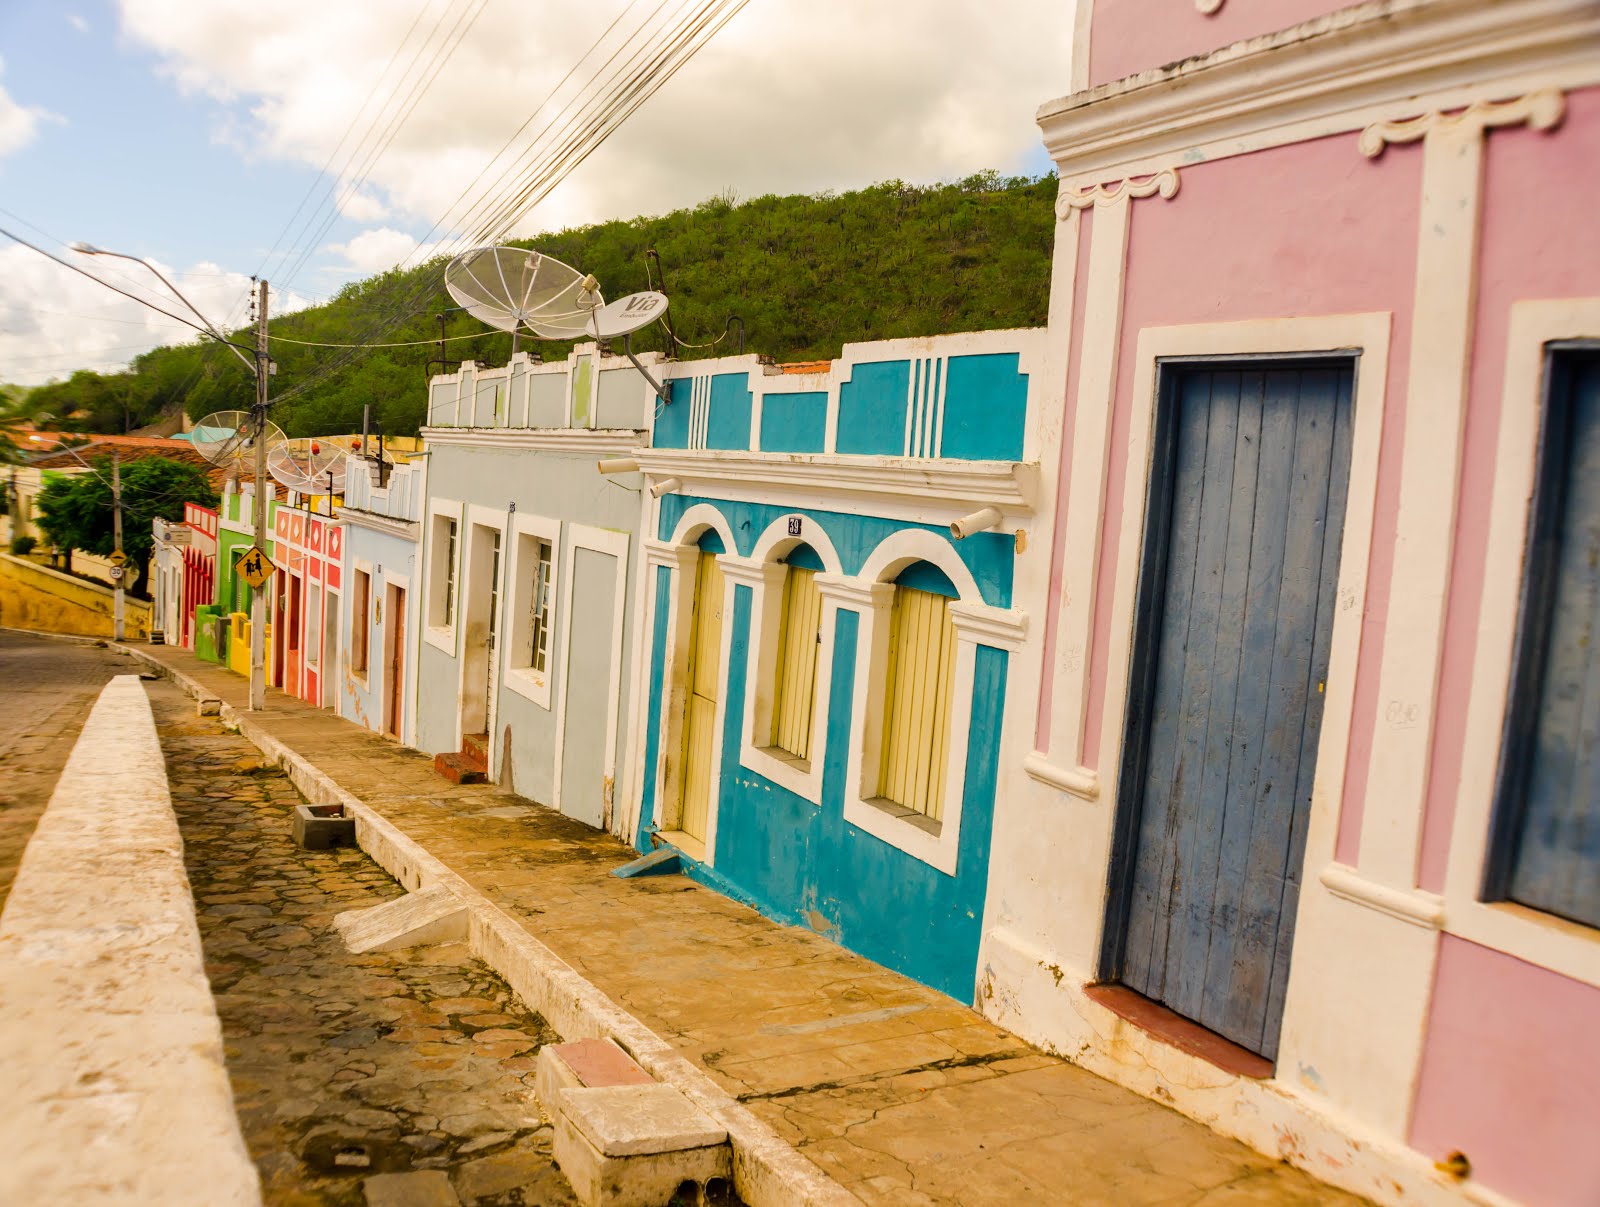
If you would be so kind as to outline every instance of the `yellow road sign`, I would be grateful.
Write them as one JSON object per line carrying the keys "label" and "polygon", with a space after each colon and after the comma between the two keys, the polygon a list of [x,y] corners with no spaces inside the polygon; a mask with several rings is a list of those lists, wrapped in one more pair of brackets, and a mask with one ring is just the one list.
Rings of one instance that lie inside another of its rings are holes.
{"label": "yellow road sign", "polygon": [[121,567],[127,560],[127,556],[123,551],[115,550],[109,555],[108,560],[115,566]]}
{"label": "yellow road sign", "polygon": [[277,569],[274,563],[257,548],[251,547],[236,563],[237,569],[253,589],[260,590]]}

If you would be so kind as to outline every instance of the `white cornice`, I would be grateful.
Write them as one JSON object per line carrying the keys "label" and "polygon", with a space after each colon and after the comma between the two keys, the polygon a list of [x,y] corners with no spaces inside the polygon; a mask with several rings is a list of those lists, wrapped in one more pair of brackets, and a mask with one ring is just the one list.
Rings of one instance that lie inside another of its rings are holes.
{"label": "white cornice", "polygon": [[947,609],[953,626],[959,634],[969,634],[977,643],[1007,650],[1020,649],[1027,632],[1028,615],[1019,609],[1005,609],[953,599]]}
{"label": "white cornice", "polygon": [[1600,6],[1589,0],[1381,0],[1334,13],[1299,26],[1046,103],[1036,115],[1047,146],[1066,184],[1078,188],[1100,181],[1365,127],[1377,121],[1401,120],[1428,109],[1462,107],[1477,101],[1512,98],[1536,88],[1573,88],[1600,82]]}
{"label": "white cornice", "polygon": [[684,483],[757,484],[784,492],[805,492],[942,502],[958,506],[993,506],[1013,515],[1031,513],[1036,496],[1037,464],[1026,463],[864,456],[780,454],[738,451],[637,448],[630,453],[648,475],[680,478]]}
{"label": "white cornice", "polygon": [[422,438],[434,447],[469,447],[527,449],[585,455],[622,452],[638,444],[642,432],[632,429],[599,429],[559,428],[537,429],[481,427],[430,427],[422,429]]}
{"label": "white cornice", "polygon": [[418,538],[420,531],[419,521],[395,518],[350,507],[340,507],[336,517],[351,525],[399,537],[403,539],[415,542]]}

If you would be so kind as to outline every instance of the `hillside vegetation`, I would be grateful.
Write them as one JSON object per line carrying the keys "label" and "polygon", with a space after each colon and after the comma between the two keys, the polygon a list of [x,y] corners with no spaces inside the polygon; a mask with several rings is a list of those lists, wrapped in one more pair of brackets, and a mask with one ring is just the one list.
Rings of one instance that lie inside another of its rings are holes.
{"label": "hillside vegetation", "polygon": [[[787,361],[834,357],[846,342],[1043,324],[1045,320],[1054,226],[1055,179],[1004,178],[984,172],[957,183],[922,187],[890,182],[839,195],[763,197],[740,203],[721,197],[659,217],[608,222],[522,241],[596,276],[609,299],[661,284],[646,263],[647,249],[659,251],[678,340],[704,346],[722,336],[732,315],[743,320],[746,349]],[[414,434],[424,415],[426,365],[439,354],[433,345],[348,351],[274,342],[273,417],[291,436],[356,430],[366,402],[389,434]],[[247,408],[254,396],[249,374],[225,348],[195,343],[157,349],[134,360],[130,373],[107,375],[85,372],[29,392],[26,408],[83,430],[118,431],[141,426],[181,406],[194,418],[214,410]],[[500,364],[509,357],[510,339],[453,307],[443,285],[441,260],[349,284],[329,303],[272,321],[273,335],[331,343],[399,342],[437,338],[439,313],[446,312],[446,335],[486,334],[446,345],[450,359]],[[737,326],[712,347],[679,347],[685,360],[737,351]],[[668,350],[669,341],[658,325],[634,336],[635,351]],[[565,355],[566,345],[537,345],[546,358]],[[239,331],[237,342],[253,344],[251,331]]]}

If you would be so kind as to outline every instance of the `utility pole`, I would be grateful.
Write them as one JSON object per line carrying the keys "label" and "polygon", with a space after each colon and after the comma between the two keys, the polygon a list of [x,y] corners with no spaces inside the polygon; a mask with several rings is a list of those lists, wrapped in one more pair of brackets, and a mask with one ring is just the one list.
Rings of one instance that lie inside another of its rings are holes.
{"label": "utility pole", "polygon": [[115,587],[114,594],[114,640],[120,642],[124,640],[125,629],[124,616],[124,585],[126,570],[123,558],[123,520],[120,481],[120,454],[114,447],[112,457],[112,485],[113,503]]}
{"label": "utility pole", "polygon": [[[257,284],[256,400],[253,410],[253,427],[255,438],[255,478],[253,507],[254,529],[254,547],[266,557],[267,515],[266,422],[270,360],[268,341],[268,282],[262,279]],[[267,620],[265,585],[252,591],[251,614],[251,663],[249,708],[253,711],[264,710],[266,686],[265,631]]]}

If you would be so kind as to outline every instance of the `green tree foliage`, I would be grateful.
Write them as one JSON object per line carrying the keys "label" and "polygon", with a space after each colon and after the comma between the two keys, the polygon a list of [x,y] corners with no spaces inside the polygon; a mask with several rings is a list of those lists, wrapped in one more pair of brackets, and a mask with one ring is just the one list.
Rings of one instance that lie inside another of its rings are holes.
{"label": "green tree foliage", "polygon": [[[987,171],[952,184],[916,187],[896,180],[840,195],[763,196],[741,203],[726,195],[663,216],[612,221],[523,241],[598,277],[609,298],[662,285],[645,253],[655,248],[665,271],[671,322],[686,360],[737,351],[737,327],[724,336],[734,315],[743,321],[746,349],[786,361],[836,357],[846,342],[1039,325],[1045,322],[1054,232],[1055,179],[1005,178]],[[439,352],[430,344],[355,351],[290,343],[400,343],[437,339],[441,312],[448,337],[476,335],[446,344],[448,358],[500,365],[510,356],[510,337],[455,309],[443,286],[442,261],[349,283],[327,304],[273,320],[273,418],[292,436],[358,430],[366,403],[389,434],[413,435],[424,417],[426,368]],[[193,419],[218,409],[246,409],[254,398],[251,377],[228,350],[212,343],[156,349],[136,360],[130,372],[111,376],[83,373],[33,392],[57,418],[71,415],[80,430],[138,427],[182,404]],[[670,349],[659,325],[634,336],[635,351]],[[568,345],[537,344],[546,359],[565,356]],[[251,345],[254,333],[242,329],[231,338]]]}
{"label": "green tree foliage", "polygon": [[[127,463],[120,472],[123,507],[123,548],[136,575],[130,590],[147,599],[148,566],[153,544],[152,519],[180,520],[187,501],[215,508],[218,499],[201,467],[160,457],[151,457]],[[38,525],[56,546],[104,557],[114,550],[112,469],[109,457],[100,457],[93,463],[95,472],[50,475],[38,496]]]}

